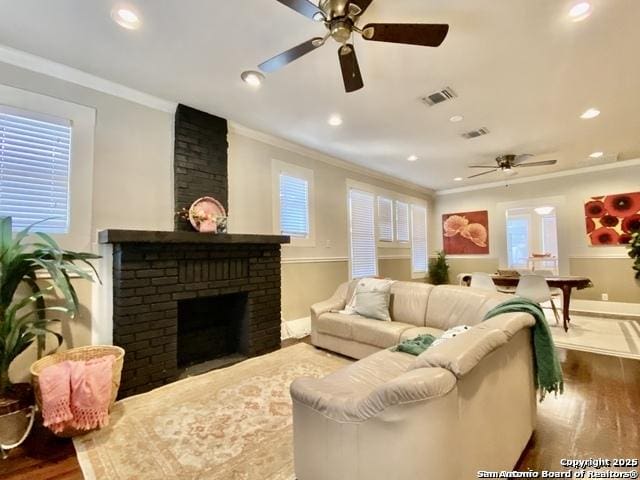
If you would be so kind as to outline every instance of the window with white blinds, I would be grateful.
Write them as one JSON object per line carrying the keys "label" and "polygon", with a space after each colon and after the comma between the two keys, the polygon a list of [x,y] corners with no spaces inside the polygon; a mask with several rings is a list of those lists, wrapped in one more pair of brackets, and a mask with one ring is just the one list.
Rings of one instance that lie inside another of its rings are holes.
{"label": "window with white blinds", "polygon": [[375,216],[375,204],[374,195],[370,193],[354,189],[349,189],[350,242],[351,278],[357,278],[368,277],[377,275],[377,258],[374,214]]}
{"label": "window with white blinds", "polygon": [[37,230],[52,233],[67,233],[69,222],[69,169],[71,149],[71,122],[62,122],[46,121],[28,113],[19,114],[14,110],[0,106],[0,216],[12,216],[14,230],[20,230],[38,221]]}
{"label": "window with white blinds", "polygon": [[307,238],[309,235],[309,185],[307,180],[286,174],[280,174],[280,230],[282,234],[300,238]]}
{"label": "window with white blinds", "polygon": [[412,220],[411,224],[412,236],[412,268],[414,273],[422,273],[427,271],[427,229],[426,208],[416,205],[412,205],[411,208]]}
{"label": "window with white blinds", "polygon": [[410,240],[409,204],[399,201],[395,201],[396,213],[396,241],[403,243],[408,243]]}
{"label": "window with white blinds", "polygon": [[391,199],[383,197],[378,197],[378,237],[380,241],[388,242],[392,242],[394,238],[393,225],[393,202]]}

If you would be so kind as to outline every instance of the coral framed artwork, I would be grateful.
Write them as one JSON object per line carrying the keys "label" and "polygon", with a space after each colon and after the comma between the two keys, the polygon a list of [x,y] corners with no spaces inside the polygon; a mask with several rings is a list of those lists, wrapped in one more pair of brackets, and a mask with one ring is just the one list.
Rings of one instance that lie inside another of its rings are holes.
{"label": "coral framed artwork", "polygon": [[488,211],[477,211],[471,212],[448,214],[443,214],[443,247],[446,254],[489,254],[488,219]]}
{"label": "coral framed artwork", "polygon": [[606,245],[625,245],[630,243],[633,232],[640,231],[640,192],[591,197],[585,201],[585,217],[587,237],[589,245],[597,246]]}

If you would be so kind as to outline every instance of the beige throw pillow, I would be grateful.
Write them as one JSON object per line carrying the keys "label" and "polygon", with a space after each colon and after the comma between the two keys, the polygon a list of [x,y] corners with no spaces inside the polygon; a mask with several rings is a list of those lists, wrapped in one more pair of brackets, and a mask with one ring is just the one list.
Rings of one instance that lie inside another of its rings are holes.
{"label": "beige throw pillow", "polygon": [[393,280],[385,280],[366,278],[358,281],[354,294],[353,303],[349,302],[355,312],[364,317],[385,321],[392,321],[389,313],[390,293],[391,285],[393,284]]}

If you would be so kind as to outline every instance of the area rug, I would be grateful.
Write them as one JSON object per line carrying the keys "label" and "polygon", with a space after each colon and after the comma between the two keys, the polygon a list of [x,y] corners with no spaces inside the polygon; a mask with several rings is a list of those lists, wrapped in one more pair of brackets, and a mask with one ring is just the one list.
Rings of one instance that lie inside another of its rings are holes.
{"label": "area rug", "polygon": [[292,412],[288,385],[299,376],[324,376],[348,364],[348,360],[318,350],[308,344],[298,344],[291,347],[220,370],[189,378],[116,403],[111,413],[110,426],[73,440],[85,479],[113,480],[138,479],[288,480],[293,480]]}
{"label": "area rug", "polygon": [[561,326],[557,326],[552,316],[547,315],[554,341],[557,347],[628,358],[640,359],[640,321],[631,319],[598,318],[598,317],[575,315],[571,316],[570,328],[566,333]]}

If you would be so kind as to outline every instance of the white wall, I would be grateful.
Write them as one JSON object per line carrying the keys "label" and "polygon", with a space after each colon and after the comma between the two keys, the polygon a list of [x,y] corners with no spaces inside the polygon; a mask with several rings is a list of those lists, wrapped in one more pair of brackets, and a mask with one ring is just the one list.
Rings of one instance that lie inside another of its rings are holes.
{"label": "white wall", "polygon": [[[171,230],[173,226],[173,185],[172,181],[173,141],[173,115],[107,94],[0,62],[0,84],[55,98],[73,104],[83,105],[95,111],[95,128],[93,142],[93,157],[89,155],[73,158],[72,162],[93,162],[93,178],[89,178],[90,201],[91,207],[83,218],[84,224],[77,227],[90,232],[91,242],[95,242],[97,230],[109,228],[124,228],[158,230]],[[64,323],[62,330],[68,347],[85,345],[91,343],[91,326],[95,319],[95,312],[91,312],[93,301],[105,287],[90,285],[79,279],[74,280],[82,307],[76,318]],[[14,380],[27,379],[28,367],[35,358],[35,353],[29,349],[13,364],[12,375]],[[97,249],[96,244],[86,243],[84,249]],[[74,246],[61,241],[63,247],[70,248]]]}
{"label": "white wall", "polygon": [[172,172],[173,150],[173,115],[110,95],[0,62],[0,83],[95,109],[96,117],[93,158],[74,159],[74,161],[93,161],[92,212],[89,220],[93,241],[97,230],[108,228],[157,229],[173,229],[173,195]]}
{"label": "white wall", "polygon": [[[611,194],[640,191],[640,164],[636,161],[630,161],[621,168],[598,171],[491,188],[450,194],[439,194],[436,199],[436,205],[431,218],[431,249],[442,249],[442,214],[480,210],[489,210],[489,230],[490,254],[483,256],[450,256],[452,262],[464,261],[467,266],[472,266],[475,259],[477,265],[488,264],[487,259],[494,260],[496,266],[507,267],[505,208],[514,202],[533,200],[532,204],[555,204],[557,208],[557,217],[560,269],[562,274],[576,274],[591,265],[589,272],[597,288],[583,291],[588,294],[596,292],[617,294],[624,290],[624,297],[618,301],[640,301],[640,290],[635,286],[625,246],[590,246],[587,241],[584,211],[584,202],[588,197]],[[599,288],[599,283],[608,285],[607,290]],[[610,269],[616,269],[615,275],[610,275]]]}

